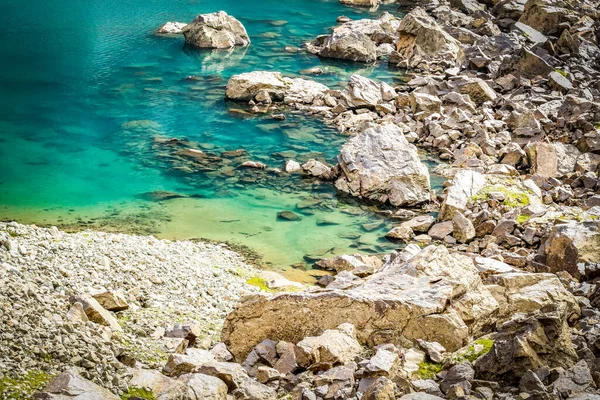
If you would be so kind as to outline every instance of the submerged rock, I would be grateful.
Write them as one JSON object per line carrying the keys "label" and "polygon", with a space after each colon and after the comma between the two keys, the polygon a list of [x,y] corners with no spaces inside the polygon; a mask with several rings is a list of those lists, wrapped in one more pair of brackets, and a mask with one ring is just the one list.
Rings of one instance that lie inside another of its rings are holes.
{"label": "submerged rock", "polygon": [[355,135],[344,145],[338,158],[339,164],[342,172],[335,185],[339,191],[360,198],[400,206],[413,206],[430,200],[430,181],[428,169],[420,160],[415,146],[409,143],[404,136],[402,130],[394,125],[385,125],[367,129]]}
{"label": "submerged rock", "polygon": [[214,13],[198,15],[195,19],[181,30],[185,38],[185,43],[192,46],[202,48],[215,48],[219,49],[226,48],[231,48],[235,46],[247,46],[251,43],[245,28],[240,21],[223,11]]}

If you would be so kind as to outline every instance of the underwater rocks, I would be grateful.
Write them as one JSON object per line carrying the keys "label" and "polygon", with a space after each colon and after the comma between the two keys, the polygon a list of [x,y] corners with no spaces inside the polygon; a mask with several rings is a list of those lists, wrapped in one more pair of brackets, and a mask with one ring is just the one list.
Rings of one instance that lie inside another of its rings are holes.
{"label": "underwater rocks", "polygon": [[394,125],[385,125],[366,129],[362,132],[355,135],[343,146],[338,158],[341,174],[335,184],[340,192],[363,199],[375,201],[381,203],[389,203],[395,206],[413,206],[430,200],[430,181],[428,169],[419,159],[416,148],[406,140],[401,129]]}
{"label": "underwater rocks", "polygon": [[322,97],[329,88],[324,85],[314,81],[297,78],[291,78],[285,77],[279,72],[255,71],[232,76],[227,84],[226,95],[228,99],[246,101],[256,99],[258,101],[267,102],[276,101],[288,103],[305,103],[309,104],[313,102],[315,98]]}
{"label": "underwater rocks", "polygon": [[187,45],[200,48],[209,48],[224,49],[239,46],[244,47],[250,45],[250,40],[245,28],[237,19],[223,11],[214,13],[198,15],[193,21],[181,29]]}

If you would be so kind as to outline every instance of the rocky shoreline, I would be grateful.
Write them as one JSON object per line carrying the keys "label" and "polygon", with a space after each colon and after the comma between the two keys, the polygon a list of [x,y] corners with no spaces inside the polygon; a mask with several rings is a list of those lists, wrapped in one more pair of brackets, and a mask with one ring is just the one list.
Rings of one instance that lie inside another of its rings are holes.
{"label": "rocky shoreline", "polygon": [[[380,62],[408,70],[414,75],[406,84],[393,86],[354,74],[342,90],[333,90],[311,79],[287,77],[278,72],[252,71],[231,77],[224,93],[228,99],[247,103],[248,114],[270,114],[277,122],[285,119],[280,110],[287,106],[317,116],[350,136],[333,166],[315,158],[302,163],[290,158],[277,168],[249,159],[238,166],[249,175],[301,173],[309,179],[334,185],[340,194],[379,206],[399,220],[386,236],[405,247],[382,258],[354,253],[318,261],[317,266],[334,272],[318,281],[323,288],[298,286],[277,276],[260,273],[221,246],[88,232],[73,235],[13,223],[0,225],[3,301],[11,314],[3,318],[9,330],[2,333],[2,369],[32,373],[37,398],[138,399],[360,399],[364,400],[507,399],[600,399],[600,221],[600,47],[598,3],[551,0],[506,0],[495,2],[455,0],[423,2],[400,20],[387,13],[374,20],[338,21],[342,24],[306,45],[305,50],[319,56],[369,63]],[[221,12],[197,17],[190,25],[165,25],[166,34],[183,33],[189,46],[219,48],[252,45],[238,20]],[[448,178],[443,193],[431,191],[429,172],[418,158],[417,147],[427,149],[448,163],[436,171]],[[173,138],[167,142],[199,169],[219,161]],[[17,381],[13,376],[1,378],[4,388]],[[353,5],[374,7],[374,1],[352,1]]]}

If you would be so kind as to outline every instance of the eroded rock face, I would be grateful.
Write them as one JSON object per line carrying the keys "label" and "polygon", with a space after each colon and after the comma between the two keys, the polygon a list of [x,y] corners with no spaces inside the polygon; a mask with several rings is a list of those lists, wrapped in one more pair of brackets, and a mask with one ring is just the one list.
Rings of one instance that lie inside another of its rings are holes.
{"label": "eroded rock face", "polygon": [[455,39],[441,28],[432,17],[430,17],[421,7],[416,7],[402,19],[399,28],[400,37],[397,44],[397,51],[401,61],[398,66],[410,68],[417,68],[425,70],[430,69],[427,64],[440,64],[447,68],[453,67],[464,59],[464,53],[459,41]]}
{"label": "eroded rock face", "polygon": [[228,99],[246,101],[254,99],[259,94],[264,95],[265,93],[273,99],[277,101],[282,101],[290,103],[311,103],[315,98],[323,95],[329,88],[326,86],[316,82],[299,78],[293,78],[284,77],[280,72],[254,71],[232,76],[227,85],[226,95]]}
{"label": "eroded rock face", "polygon": [[547,240],[545,246],[545,251],[547,259],[547,265],[552,272],[565,271],[569,272],[572,276],[578,279],[591,279],[600,276],[600,223],[596,222],[569,222],[571,223],[559,224],[554,227]]}
{"label": "eroded rock face", "polygon": [[336,184],[337,189],[352,196],[384,203],[388,202],[394,206],[416,205],[430,200],[430,182],[429,173],[425,165],[419,159],[416,147],[409,143],[404,136],[401,129],[394,125],[385,125],[367,129],[354,136],[344,145],[338,158],[342,173]]}
{"label": "eroded rock face", "polygon": [[185,39],[185,43],[192,46],[202,48],[216,48],[218,49],[231,48],[235,46],[247,46],[251,43],[245,28],[240,21],[223,11],[214,13],[198,15],[193,21],[181,29]]}
{"label": "eroded rock face", "polygon": [[448,349],[455,350],[463,345],[471,333],[479,332],[494,321],[492,317],[498,308],[498,304],[489,292],[484,288],[476,268],[470,258],[456,254],[450,254],[445,247],[430,246],[423,250],[406,263],[399,258],[386,265],[382,271],[373,275],[363,283],[352,289],[280,294],[270,299],[260,296],[249,299],[227,317],[223,331],[223,339],[237,359],[243,359],[254,346],[267,338],[295,343],[308,336],[316,336],[328,329],[332,329],[347,321],[356,327],[356,338],[362,344],[376,343],[378,335],[384,334],[397,339],[401,337],[411,340],[421,339],[438,342]]}

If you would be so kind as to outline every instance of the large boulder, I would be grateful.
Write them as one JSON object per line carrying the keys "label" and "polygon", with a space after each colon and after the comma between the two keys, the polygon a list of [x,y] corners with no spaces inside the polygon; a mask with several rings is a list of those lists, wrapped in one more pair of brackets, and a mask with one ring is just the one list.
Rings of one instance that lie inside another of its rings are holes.
{"label": "large boulder", "polygon": [[550,0],[528,0],[524,8],[524,12],[518,21],[530,26],[545,35],[558,33],[560,28],[560,24],[571,20],[576,17],[572,12],[565,8],[557,6],[558,1]]}
{"label": "large boulder", "polygon": [[555,225],[549,235],[545,245],[546,262],[550,272],[567,271],[575,278],[584,280],[593,279],[600,276],[600,222],[593,221],[591,222],[572,222]]}
{"label": "large boulder", "polygon": [[76,369],[70,369],[54,377],[42,391],[35,394],[35,399],[52,400],[119,400],[119,397],[113,394],[109,391],[81,377]]}
{"label": "large boulder", "polygon": [[416,7],[402,19],[399,28],[400,37],[397,43],[397,51],[400,58],[400,66],[408,68],[418,68],[426,70],[429,69],[428,64],[439,64],[445,67],[453,67],[464,60],[464,52],[459,41],[454,38],[440,27],[433,18],[428,15],[422,8]]}
{"label": "large boulder", "polygon": [[226,97],[233,100],[241,100],[246,101],[254,99],[259,93],[264,96],[265,94],[277,101],[283,101],[287,103],[312,103],[314,99],[323,96],[325,91],[330,89],[326,86],[314,81],[297,78],[284,77],[280,72],[258,71],[253,71],[232,76],[228,82],[226,92]]}
{"label": "large boulder", "polygon": [[389,45],[397,40],[397,30],[399,23],[399,19],[388,13],[384,13],[377,19],[364,19],[347,22],[335,28],[331,35],[324,35],[307,44],[308,51],[321,57],[342,59],[360,62],[373,62],[386,53],[380,50],[380,46]]}
{"label": "large boulder", "polygon": [[251,43],[245,28],[240,21],[223,11],[213,13],[198,15],[193,21],[181,29],[185,39],[185,43],[192,46],[202,48],[215,48],[220,49],[227,48],[231,48],[235,46],[247,46]]}
{"label": "large boulder", "polygon": [[466,210],[468,201],[480,191],[486,184],[486,180],[484,175],[478,172],[470,170],[461,170],[455,175],[449,188],[445,199],[442,205],[438,219],[441,221],[450,220],[454,217],[455,212],[461,212]]}
{"label": "large boulder", "polygon": [[348,108],[369,108],[373,109],[378,105],[395,99],[397,95],[395,89],[386,83],[372,80],[357,74],[350,76],[348,84],[341,94],[341,98],[344,105]]}
{"label": "large boulder", "polygon": [[346,322],[353,324],[356,329],[356,339],[362,344],[372,345],[383,342],[420,339],[438,342],[451,351],[462,347],[471,335],[478,335],[496,320],[492,317],[498,311],[498,303],[485,288],[471,258],[457,254],[450,254],[445,247],[428,246],[406,262],[400,256],[388,263],[381,272],[376,273],[357,286],[347,290],[332,290],[279,294],[272,297],[256,296],[249,298],[228,316],[224,325],[222,337],[230,350],[238,360],[244,359],[254,346],[266,338],[296,343],[308,336],[316,336],[328,329],[333,329]]}
{"label": "large boulder", "polygon": [[339,191],[359,198],[400,206],[410,206],[419,204],[430,200],[430,177],[426,166],[420,161],[416,147],[408,142],[399,127],[390,124],[367,129],[355,135],[344,145],[338,158],[339,164],[342,172],[335,185]]}
{"label": "large boulder", "polygon": [[542,367],[557,367],[568,368],[575,364],[577,357],[571,338],[569,328],[564,317],[560,312],[551,310],[544,312],[540,311],[530,314],[518,314],[500,328],[491,350],[476,361],[475,366],[478,378],[489,380],[498,380],[515,385],[528,370],[537,370]]}

